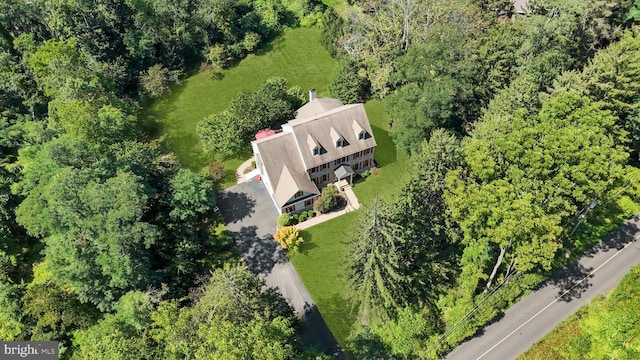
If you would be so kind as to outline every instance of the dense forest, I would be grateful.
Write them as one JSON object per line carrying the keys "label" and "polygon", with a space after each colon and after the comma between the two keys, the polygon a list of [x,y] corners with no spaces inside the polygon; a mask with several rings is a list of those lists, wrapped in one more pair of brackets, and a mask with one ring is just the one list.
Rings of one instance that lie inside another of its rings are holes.
{"label": "dense forest", "polygon": [[143,103],[170,90],[170,85],[198,67],[214,70],[231,64],[282,33],[286,27],[315,24],[322,14],[323,5],[308,1],[132,1],[126,0],[40,1],[13,0],[0,2],[0,187],[0,340],[60,340],[61,358],[104,359],[211,358],[292,358],[302,354],[295,337],[296,317],[280,295],[267,289],[243,265],[239,265],[222,221],[216,213],[216,181],[181,167],[172,154],[163,154],[150,136],[150,124],[139,115]]}
{"label": "dense forest", "polygon": [[[249,359],[321,358],[325,355],[301,348],[295,332],[297,319],[285,301],[239,264],[221,219],[214,211],[219,180],[182,168],[173,155],[163,153],[150,135],[152,125],[139,114],[146,101],[161,96],[193,70],[215,71],[233,64],[293,26],[321,26],[324,45],[342,64],[331,80],[331,93],[346,102],[384,99],[396,147],[412,155],[408,179],[392,199],[379,199],[364,207],[359,231],[351,240],[350,263],[345,271],[351,280],[359,325],[354,329],[348,351],[357,358],[420,358],[439,357],[598,240],[610,219],[634,215],[640,192],[640,68],[640,0],[531,0],[527,16],[514,13],[508,0],[354,0],[337,11],[313,0],[74,0],[8,0],[0,5],[0,340],[60,340],[62,359],[244,358]],[[206,118],[199,130],[211,150],[232,153],[244,145],[254,128],[281,121],[302,102],[299,89],[289,89],[286,80],[273,79],[255,93],[238,95],[227,112]],[[220,129],[235,126],[233,136]]]}
{"label": "dense forest", "polygon": [[[639,133],[640,39],[636,26],[640,2],[547,0],[529,1],[529,13],[524,16],[514,13],[509,1],[449,1],[362,1],[344,17],[332,16],[334,27],[325,25],[324,43],[344,64],[332,81],[334,93],[344,99],[355,96],[383,97],[392,122],[391,134],[397,147],[411,154],[410,178],[394,198],[377,200],[363,212],[360,229],[351,241],[349,275],[361,325],[352,330],[351,349],[360,358],[438,358],[475,331],[600,239],[611,227],[606,226],[612,219],[633,216],[637,210]],[[341,92],[354,88],[360,78],[360,93]]]}

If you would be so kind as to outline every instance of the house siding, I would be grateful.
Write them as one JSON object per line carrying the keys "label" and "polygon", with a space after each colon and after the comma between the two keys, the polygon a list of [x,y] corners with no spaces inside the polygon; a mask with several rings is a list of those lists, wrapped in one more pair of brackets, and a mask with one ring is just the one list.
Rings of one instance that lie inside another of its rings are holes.
{"label": "house siding", "polygon": [[343,165],[348,165],[352,167],[355,174],[359,174],[373,166],[373,163],[375,148],[372,147],[349,155],[344,157],[344,161],[342,161],[343,158],[334,160],[324,164],[317,166],[313,169],[306,169],[312,181],[320,188],[325,186],[329,183],[333,183],[337,180],[335,175],[334,170]]}
{"label": "house siding", "polygon": [[299,201],[288,204],[279,209],[280,213],[287,213],[291,214],[295,213],[299,213],[303,211],[311,210],[313,209],[313,205],[318,196],[317,195],[312,197],[302,199]]}

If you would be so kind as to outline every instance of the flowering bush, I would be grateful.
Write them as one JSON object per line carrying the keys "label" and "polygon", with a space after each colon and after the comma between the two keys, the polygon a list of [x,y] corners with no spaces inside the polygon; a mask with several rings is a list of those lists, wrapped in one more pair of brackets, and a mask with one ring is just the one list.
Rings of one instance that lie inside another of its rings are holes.
{"label": "flowering bush", "polygon": [[273,238],[287,251],[296,252],[301,243],[305,240],[300,236],[299,231],[295,226],[286,226],[279,228]]}

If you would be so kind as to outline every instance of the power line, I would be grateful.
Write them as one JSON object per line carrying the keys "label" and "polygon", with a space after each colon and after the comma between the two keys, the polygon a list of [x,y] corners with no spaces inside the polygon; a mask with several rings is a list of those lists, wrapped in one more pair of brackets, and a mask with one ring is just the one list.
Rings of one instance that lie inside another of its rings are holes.
{"label": "power line", "polygon": [[484,299],[474,306],[475,307],[471,310],[448,330],[427,350],[427,354],[429,352],[439,345],[462,325],[467,320],[478,311],[483,304],[489,300],[505,285],[511,277],[517,273],[516,269],[514,271],[507,275],[500,285],[493,289],[490,293],[486,295]]}

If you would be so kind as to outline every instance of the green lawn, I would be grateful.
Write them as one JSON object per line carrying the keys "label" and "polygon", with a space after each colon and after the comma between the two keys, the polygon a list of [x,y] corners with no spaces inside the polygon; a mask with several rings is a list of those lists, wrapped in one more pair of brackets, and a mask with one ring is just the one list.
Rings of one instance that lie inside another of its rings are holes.
{"label": "green lawn", "polygon": [[[277,76],[287,79],[291,86],[299,86],[305,91],[312,87],[316,88],[319,96],[328,96],[328,85],[336,67],[337,63],[320,44],[320,28],[298,28],[285,31],[283,35],[264,46],[255,54],[250,55],[239,63],[223,71],[224,79],[214,80],[209,72],[198,73],[188,78],[180,85],[173,87],[171,94],[155,101],[146,108],[144,112],[153,125],[165,151],[175,153],[181,164],[195,171],[205,172],[207,164],[215,156],[204,151],[196,132],[197,123],[208,115],[220,112],[227,108],[232,98],[241,91],[255,91],[261,83],[269,78]],[[237,157],[228,159],[216,158],[224,163],[227,170],[227,176],[221,187],[227,187],[235,184],[234,172],[239,165],[252,155],[248,144],[246,151]]]}
{"label": "green lawn", "polygon": [[[353,231],[357,227],[360,210],[312,227],[302,232],[305,242],[301,248],[301,252],[292,256],[291,260],[327,324],[340,344],[345,347],[347,337],[355,319],[348,296],[348,281],[345,275],[346,256],[348,255],[348,242]],[[365,106],[377,143],[375,158],[380,167],[378,175],[372,175],[364,181],[356,184],[353,189],[362,206],[366,207],[369,201],[376,196],[385,197],[395,192],[405,178],[408,161],[407,155],[396,150],[389,136],[388,120],[381,101],[368,101]]]}
{"label": "green lawn", "polygon": [[343,270],[344,266],[347,247],[345,243],[349,237],[349,230],[352,225],[357,222],[358,212],[352,212],[300,232],[305,240],[299,252],[291,257],[292,262],[328,326],[338,341],[344,348],[346,339],[354,321],[349,301],[347,297],[348,281]]}

